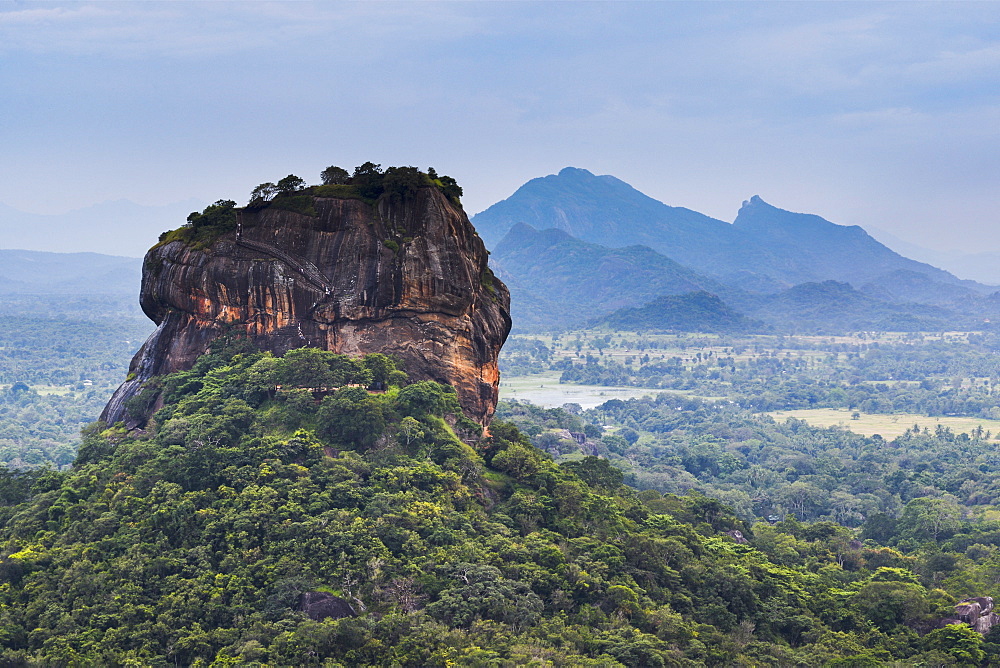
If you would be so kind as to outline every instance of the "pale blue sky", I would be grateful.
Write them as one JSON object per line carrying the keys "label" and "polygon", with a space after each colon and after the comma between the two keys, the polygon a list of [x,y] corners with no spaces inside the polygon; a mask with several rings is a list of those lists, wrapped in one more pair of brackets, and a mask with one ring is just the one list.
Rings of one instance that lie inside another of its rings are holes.
{"label": "pale blue sky", "polygon": [[55,213],[121,198],[152,206],[183,200],[246,199],[253,185],[294,173],[316,183],[320,169],[333,163],[349,168],[364,161],[429,166],[456,177],[466,190],[465,207],[472,214],[507,196],[523,182],[570,165],[615,175],[661,201],[732,221],[742,201],[755,194],[782,208],[819,214],[835,222],[877,227],[923,246],[1000,251],[1000,3],[752,3],[174,2],[0,2],[0,203],[33,213]]}

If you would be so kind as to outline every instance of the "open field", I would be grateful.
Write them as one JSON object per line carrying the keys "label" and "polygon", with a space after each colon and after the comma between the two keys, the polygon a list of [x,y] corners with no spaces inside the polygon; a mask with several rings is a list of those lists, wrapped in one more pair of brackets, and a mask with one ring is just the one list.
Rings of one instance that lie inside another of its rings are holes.
{"label": "open field", "polygon": [[869,414],[861,413],[859,419],[850,419],[853,411],[846,409],[803,409],[799,410],[774,411],[768,414],[780,421],[790,417],[803,420],[816,427],[842,426],[855,433],[867,436],[878,434],[885,438],[890,439],[901,435],[915,424],[933,431],[938,424],[946,427],[957,433],[970,432],[979,425],[1000,437],[1000,420],[995,420],[966,417],[930,417],[913,413],[895,414]]}

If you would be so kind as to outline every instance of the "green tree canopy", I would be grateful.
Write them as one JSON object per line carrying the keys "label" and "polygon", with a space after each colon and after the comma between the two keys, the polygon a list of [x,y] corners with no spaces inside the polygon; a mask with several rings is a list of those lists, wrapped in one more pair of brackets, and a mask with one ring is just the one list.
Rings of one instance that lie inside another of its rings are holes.
{"label": "green tree canopy", "polygon": [[276,184],[270,182],[266,182],[257,186],[252,190],[249,205],[252,206],[258,206],[271,201],[280,191]]}
{"label": "green tree canopy", "polygon": [[350,178],[350,174],[347,170],[337,166],[329,166],[321,172],[321,182],[325,185],[344,185],[348,183]]}
{"label": "green tree canopy", "polygon": [[290,194],[304,189],[306,184],[303,179],[293,174],[289,174],[289,175],[279,180],[275,186],[280,194]]}

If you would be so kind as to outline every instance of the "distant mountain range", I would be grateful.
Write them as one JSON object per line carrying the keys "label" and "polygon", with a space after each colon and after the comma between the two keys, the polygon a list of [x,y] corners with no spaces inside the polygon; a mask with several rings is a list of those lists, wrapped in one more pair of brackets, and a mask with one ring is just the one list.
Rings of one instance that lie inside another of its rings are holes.
{"label": "distant mountain range", "polygon": [[31,214],[0,204],[0,248],[32,250],[67,253],[90,252],[121,256],[142,257],[161,232],[181,226],[191,211],[200,211],[206,206],[202,201],[192,199],[163,206],[143,206],[127,200],[111,201],[57,215]]}
{"label": "distant mountain range", "polygon": [[95,253],[59,253],[19,250],[0,250],[0,294],[67,294],[138,295],[141,276],[142,260],[138,258],[113,256]]}
{"label": "distant mountain range", "polygon": [[[732,224],[683,208],[666,206],[612,176],[597,176],[584,169],[566,168],[556,175],[531,180],[509,197],[472,218],[481,236],[493,250],[492,261],[512,289],[515,326],[526,330],[547,325],[577,326],[620,308],[638,307],[663,296],[702,291],[719,296],[726,305],[783,330],[796,329],[823,332],[864,329],[935,329],[978,326],[1000,314],[994,286],[963,280],[942,269],[900,255],[866,233],[861,227],[838,225],[815,215],[790,212],[773,206],[756,196],[745,202]],[[641,320],[656,321],[644,313]]]}
{"label": "distant mountain range", "polygon": [[[1000,321],[1000,295],[996,287],[958,278],[946,271],[895,252],[856,226],[840,226],[815,215],[788,212],[754,197],[744,203],[732,224],[683,208],[664,205],[612,176],[596,176],[585,169],[567,168],[557,174],[529,181],[512,195],[471,219],[492,252],[491,265],[511,290],[515,330],[551,330],[603,322],[619,328],[730,331],[770,330],[821,333],[863,330],[936,330],[983,327]],[[52,238],[47,245],[77,249],[102,249],[102,253],[53,253],[19,250],[0,250],[0,294],[70,294],[125,295],[138,293],[142,260],[105,254],[121,248],[140,256],[164,230],[176,227],[201,204],[193,201],[154,209],[125,202],[109,203],[63,216],[29,216],[0,206],[0,246],[31,238],[24,226],[40,224]],[[111,232],[93,235],[99,218]]]}
{"label": "distant mountain range", "polygon": [[557,174],[530,180],[509,197],[473,217],[473,223],[488,246],[493,248],[516,223],[526,223],[538,229],[556,228],[587,242],[613,247],[642,244],[698,272],[723,280],[745,281],[747,277],[758,276],[762,285],[771,285],[774,291],[807,281],[839,280],[859,286],[890,272],[901,269],[923,273],[940,282],[962,285],[986,294],[992,290],[971,281],[964,281],[936,267],[906,258],[877,241],[858,226],[840,226],[815,215],[794,213],[771,206],[756,196],[745,202],[732,224],[683,208],[669,206],[649,197],[612,176],[596,176],[587,170],[568,167]]}
{"label": "distant mountain range", "polygon": [[587,170],[567,167],[558,174],[530,180],[509,197],[473,217],[472,222],[488,247],[494,248],[515,224],[522,222],[540,230],[552,228],[561,230],[580,240],[608,247],[620,247],[641,244],[699,272],[706,273],[702,267],[712,263],[719,252],[736,253],[738,240],[732,233],[732,225],[685,208],[671,207],[651,198],[612,176],[595,176]]}

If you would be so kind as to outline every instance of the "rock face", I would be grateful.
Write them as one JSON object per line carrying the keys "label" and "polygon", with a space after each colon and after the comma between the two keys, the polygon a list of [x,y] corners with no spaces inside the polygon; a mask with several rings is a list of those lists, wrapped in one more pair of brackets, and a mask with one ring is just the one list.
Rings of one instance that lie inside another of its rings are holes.
{"label": "rock face", "polygon": [[379,352],[396,357],[412,380],[433,380],[454,386],[466,415],[486,426],[492,417],[498,397],[498,354],[511,328],[508,289],[489,271],[487,251],[463,211],[434,186],[425,186],[404,196],[383,196],[373,205],[358,199],[299,196],[295,212],[277,202],[263,208],[240,210],[239,230],[224,233],[202,250],[179,240],[156,245],[145,256],[140,302],[143,310],[159,326],[132,360],[129,379],[115,392],[101,418],[109,423],[124,421],[130,428],[142,425],[156,406],[138,412],[125,404],[152,377],[190,368],[214,339],[227,332],[246,334],[259,348],[279,354],[306,345],[351,355]]}
{"label": "rock face", "polygon": [[994,610],[994,601],[992,597],[974,597],[961,600],[955,607],[955,616],[941,620],[937,626],[942,627],[952,624],[967,624],[979,633],[984,635],[990,632],[991,628],[1000,622],[1000,616]]}
{"label": "rock face", "polygon": [[325,592],[310,591],[302,594],[298,609],[314,621],[321,621],[329,618],[338,619],[358,616],[348,601]]}

